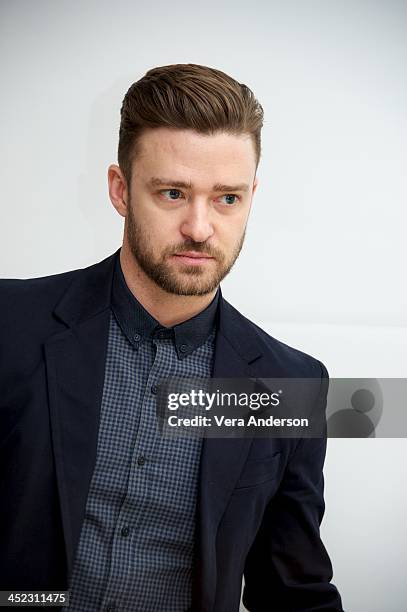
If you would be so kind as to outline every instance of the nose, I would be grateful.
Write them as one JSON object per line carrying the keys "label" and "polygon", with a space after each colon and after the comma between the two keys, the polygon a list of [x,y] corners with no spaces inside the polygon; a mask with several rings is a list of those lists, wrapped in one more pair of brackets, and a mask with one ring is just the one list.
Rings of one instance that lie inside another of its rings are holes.
{"label": "nose", "polygon": [[210,211],[208,205],[204,202],[197,199],[189,202],[186,208],[186,212],[181,225],[181,233],[196,242],[204,242],[212,236],[214,231],[210,216]]}

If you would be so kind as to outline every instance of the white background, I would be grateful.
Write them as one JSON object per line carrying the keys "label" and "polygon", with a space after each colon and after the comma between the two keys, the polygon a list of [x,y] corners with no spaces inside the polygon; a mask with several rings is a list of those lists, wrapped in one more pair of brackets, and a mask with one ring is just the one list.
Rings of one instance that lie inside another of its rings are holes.
{"label": "white background", "polygon": [[[252,88],[264,107],[263,155],[259,170],[260,183],[251,212],[245,246],[230,276],[222,284],[224,296],[237,308],[276,337],[323,360],[332,376],[369,377],[407,377],[407,291],[405,282],[407,87],[407,4],[401,1],[325,0],[270,2],[207,2],[199,6],[185,0],[171,4],[162,0],[150,3],[116,1],[0,3],[1,118],[1,183],[0,276],[24,278],[46,275],[85,266],[105,258],[120,246],[123,225],[107,196],[106,166],[116,160],[120,104],[128,87],[154,65],[192,62],[218,67]],[[347,612],[404,612],[407,600],[405,528],[407,439],[338,440],[330,438],[325,468],[327,508],[321,531],[334,566],[334,577]]]}

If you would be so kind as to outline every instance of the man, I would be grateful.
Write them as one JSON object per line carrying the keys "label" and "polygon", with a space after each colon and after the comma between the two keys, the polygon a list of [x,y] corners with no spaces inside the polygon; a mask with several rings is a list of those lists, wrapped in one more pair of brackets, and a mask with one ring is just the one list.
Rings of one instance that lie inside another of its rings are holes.
{"label": "man", "polygon": [[315,404],[325,409],[327,371],[321,362],[274,339],[237,311],[222,296],[220,285],[240,253],[257,180],[263,111],[250,90],[219,70],[192,64],[155,67],[129,88],[122,105],[118,157],[119,164],[108,167],[109,195],[116,210],[125,218],[123,245],[115,254],[88,268],[31,280],[3,280],[0,287],[1,303],[1,551],[0,589],[39,590],[70,590],[70,611],[115,610],[146,612],[238,612],[243,578],[243,602],[250,612],[342,611],[341,597],[332,582],[332,565],[318,533],[324,510],[322,471],[326,448],[325,439],[166,438],[159,435],[156,420],[157,384],[164,377],[306,377],[320,379]]}

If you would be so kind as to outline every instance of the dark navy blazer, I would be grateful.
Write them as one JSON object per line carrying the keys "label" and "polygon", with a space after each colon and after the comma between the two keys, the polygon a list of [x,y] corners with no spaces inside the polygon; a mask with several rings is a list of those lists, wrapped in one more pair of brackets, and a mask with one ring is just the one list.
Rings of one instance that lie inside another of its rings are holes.
{"label": "dark navy blazer", "polygon": [[[0,281],[0,590],[66,590],[83,521],[88,490],[95,463],[109,321],[111,288],[114,254],[87,268],[35,279]],[[324,510],[322,471],[326,449],[326,438],[246,438],[205,438],[202,449],[197,516],[197,550],[193,578],[193,612],[238,612],[243,574],[245,583],[243,601],[250,612],[330,612],[343,610],[340,595],[332,582],[332,565],[318,533]],[[218,332],[216,340],[213,377],[303,377],[320,379],[316,401],[325,409],[328,372],[319,361],[274,339],[241,314],[220,295]]]}

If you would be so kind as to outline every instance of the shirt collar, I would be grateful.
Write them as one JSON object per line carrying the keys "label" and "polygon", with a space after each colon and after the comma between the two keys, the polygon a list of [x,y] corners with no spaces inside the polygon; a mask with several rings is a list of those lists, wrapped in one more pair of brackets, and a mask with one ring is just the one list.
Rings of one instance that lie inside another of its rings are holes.
{"label": "shirt collar", "polygon": [[162,325],[146,310],[129,289],[124,277],[120,262],[120,249],[116,254],[116,258],[113,277],[111,303],[114,314],[123,332],[136,349],[142,341],[154,338],[171,338],[174,342],[179,360],[183,359],[204,343],[210,334],[217,327],[218,313],[218,307],[220,291],[219,287],[211,303],[202,311],[190,319],[171,327],[166,327]]}

